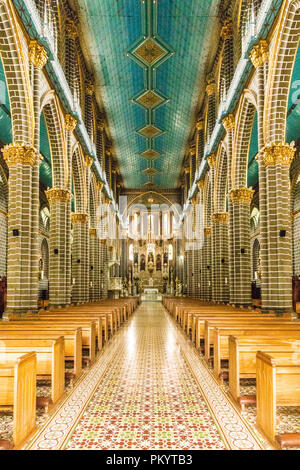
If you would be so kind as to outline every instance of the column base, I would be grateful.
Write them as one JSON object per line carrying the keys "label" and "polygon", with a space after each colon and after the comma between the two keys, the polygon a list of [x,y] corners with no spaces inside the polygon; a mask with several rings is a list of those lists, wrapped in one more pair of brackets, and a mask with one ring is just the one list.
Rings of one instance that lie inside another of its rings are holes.
{"label": "column base", "polygon": [[30,308],[32,309],[24,308],[7,308],[3,314],[2,319],[10,321],[15,320],[24,319],[24,317],[28,314],[34,315],[38,314],[38,309],[36,308]]}

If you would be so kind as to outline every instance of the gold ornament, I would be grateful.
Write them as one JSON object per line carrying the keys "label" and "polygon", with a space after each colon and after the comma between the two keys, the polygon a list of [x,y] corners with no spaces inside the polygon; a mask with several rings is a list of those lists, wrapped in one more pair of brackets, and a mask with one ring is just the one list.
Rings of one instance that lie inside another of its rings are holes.
{"label": "gold ornament", "polygon": [[99,120],[97,123],[97,129],[102,132],[104,131],[104,122],[103,120]]}
{"label": "gold ornament", "polygon": [[16,143],[12,143],[7,145],[2,149],[4,159],[6,162],[9,168],[14,166],[18,164],[30,166],[34,166],[35,163],[40,159],[37,153],[36,149],[30,146],[25,146],[21,144]]}
{"label": "gold ornament", "polygon": [[191,147],[190,145],[189,152],[192,157],[193,156],[196,154],[196,150],[194,145],[192,145]]}
{"label": "gold ornament", "polygon": [[29,44],[29,60],[33,65],[39,69],[41,69],[46,65],[48,58],[48,56],[44,47],[39,44],[36,40],[32,40]]}
{"label": "gold ornament", "polygon": [[88,218],[89,218],[88,214],[84,213],[73,213],[71,216],[71,220],[73,224],[83,224],[88,222]]}
{"label": "gold ornament", "polygon": [[255,191],[250,189],[246,187],[238,187],[240,188],[232,189],[229,194],[230,198],[233,203],[241,203],[250,204],[253,198],[254,193]]}
{"label": "gold ornament", "polygon": [[204,123],[202,119],[200,118],[196,123],[196,130],[199,131],[203,130],[204,128]]}
{"label": "gold ornament", "polygon": [[211,235],[211,229],[210,227],[206,227],[205,229],[204,227],[204,236],[206,237],[210,237]]}
{"label": "gold ornament", "polygon": [[94,83],[90,80],[89,79],[86,83],[86,93],[91,96],[94,94],[95,88]]}
{"label": "gold ornament", "polygon": [[210,168],[213,167],[217,166],[216,165],[216,156],[215,154],[211,154],[211,155],[207,157],[207,161],[209,165]]}
{"label": "gold ornament", "polygon": [[221,37],[225,40],[231,38],[233,35],[233,27],[231,19],[226,19],[224,25],[222,28],[221,33]]}
{"label": "gold ornament", "polygon": [[84,163],[87,168],[91,168],[92,165],[94,161],[93,157],[89,155],[85,155],[84,159]]}
{"label": "gold ornament", "polygon": [[273,144],[269,146],[264,147],[262,151],[263,155],[263,162],[264,166],[268,166],[275,165],[279,164],[283,166],[290,166],[295,154],[296,148],[291,146],[287,143],[276,143],[278,144]]}
{"label": "gold ornament", "polygon": [[212,215],[212,219],[214,223],[218,224],[222,224],[227,225],[228,223],[228,213],[226,212],[222,212],[224,213],[215,213]]}
{"label": "gold ornament", "polygon": [[222,123],[224,127],[227,132],[233,129],[234,129],[235,125],[235,119],[233,114],[228,114],[222,121]]}
{"label": "gold ornament", "polygon": [[96,237],[97,233],[97,229],[95,228],[90,228],[89,230],[90,236],[95,237]]}
{"label": "gold ornament", "polygon": [[69,38],[74,39],[78,36],[77,26],[76,25],[73,19],[67,19],[66,28],[66,33]]}
{"label": "gold ornament", "polygon": [[205,185],[205,180],[201,180],[197,182],[197,185],[199,190],[203,190]]}
{"label": "gold ornament", "polygon": [[97,189],[101,192],[104,186],[104,183],[100,181],[97,181]]}
{"label": "gold ornament", "polygon": [[215,83],[210,83],[212,84],[207,85],[206,90],[207,95],[210,96],[215,93],[216,87]]}
{"label": "gold ornament", "polygon": [[269,49],[267,41],[263,40],[260,40],[257,45],[255,45],[252,49],[250,53],[250,58],[255,68],[261,66],[268,60],[269,56]]}
{"label": "gold ornament", "polygon": [[47,198],[50,203],[55,202],[61,202],[65,203],[69,201],[71,197],[71,194],[69,190],[61,188],[52,188],[44,192],[45,193]]}
{"label": "gold ornament", "polygon": [[72,132],[75,128],[77,124],[77,120],[70,114],[66,114],[65,119],[65,123],[67,131]]}

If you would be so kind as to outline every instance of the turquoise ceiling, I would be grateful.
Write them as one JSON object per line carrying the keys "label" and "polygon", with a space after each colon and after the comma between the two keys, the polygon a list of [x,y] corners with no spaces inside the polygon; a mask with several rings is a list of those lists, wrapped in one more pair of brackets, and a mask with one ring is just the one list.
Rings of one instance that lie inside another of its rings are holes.
{"label": "turquoise ceiling", "polygon": [[[213,26],[218,9],[219,0],[132,0],[78,0],[81,23],[87,36],[96,73],[99,77],[102,96],[121,171],[126,187],[138,187],[152,180],[159,187],[174,187],[177,183],[181,164],[186,146],[197,101],[199,78],[203,76],[207,56],[209,52],[208,31]],[[145,158],[148,154],[141,156],[150,149],[149,158]]]}

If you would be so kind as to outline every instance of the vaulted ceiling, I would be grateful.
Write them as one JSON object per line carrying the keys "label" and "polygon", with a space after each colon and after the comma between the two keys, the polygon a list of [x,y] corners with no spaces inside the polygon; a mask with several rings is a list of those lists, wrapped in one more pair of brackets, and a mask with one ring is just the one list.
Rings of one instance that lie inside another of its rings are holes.
{"label": "vaulted ceiling", "polygon": [[177,185],[181,164],[195,115],[199,94],[200,85],[204,80],[208,61],[214,50],[212,42],[213,30],[218,21],[217,16],[220,0],[77,0],[76,4],[81,26],[83,47],[93,70],[96,79],[97,97],[103,104],[108,120],[109,128],[122,175],[126,187],[141,187],[152,181],[159,187],[173,187]]}

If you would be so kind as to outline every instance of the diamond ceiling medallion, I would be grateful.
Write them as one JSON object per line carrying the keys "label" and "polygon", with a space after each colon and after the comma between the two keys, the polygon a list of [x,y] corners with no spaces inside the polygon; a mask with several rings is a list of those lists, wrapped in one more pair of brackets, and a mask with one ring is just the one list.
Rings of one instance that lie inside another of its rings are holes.
{"label": "diamond ceiling medallion", "polygon": [[147,138],[151,139],[157,136],[163,132],[158,128],[151,124],[149,124],[138,131],[138,132]]}
{"label": "diamond ceiling medallion", "polygon": [[148,168],[144,170],[143,169],[143,173],[147,174],[149,176],[153,176],[157,174],[158,172],[158,170],[154,169],[156,168],[150,167]]}
{"label": "diamond ceiling medallion", "polygon": [[135,56],[144,63],[148,66],[150,66],[154,64],[168,54],[168,51],[161,46],[157,41],[152,38],[148,38],[132,52],[134,56]]}
{"label": "diamond ceiling medallion", "polygon": [[143,157],[150,160],[153,160],[159,157],[160,155],[159,153],[152,149],[149,149],[147,150],[141,154],[142,156]]}
{"label": "diamond ceiling medallion", "polygon": [[148,90],[136,99],[135,101],[148,109],[151,109],[156,107],[161,104],[165,101],[165,99],[152,90]]}

